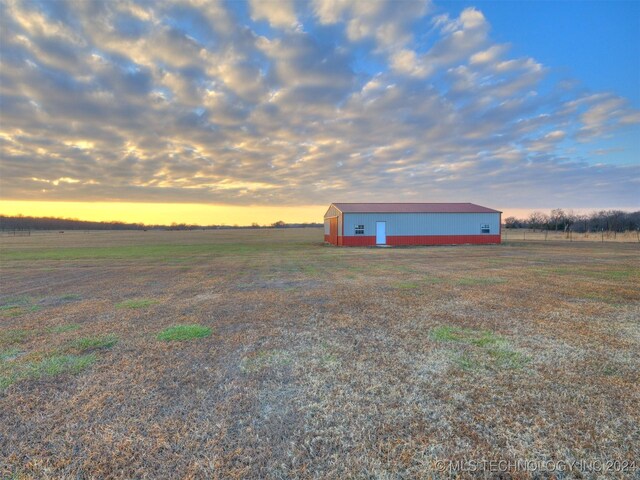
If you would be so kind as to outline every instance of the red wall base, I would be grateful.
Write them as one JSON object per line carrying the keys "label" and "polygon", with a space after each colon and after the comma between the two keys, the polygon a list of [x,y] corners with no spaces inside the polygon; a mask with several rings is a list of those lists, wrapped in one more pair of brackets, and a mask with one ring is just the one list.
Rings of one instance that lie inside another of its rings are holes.
{"label": "red wall base", "polygon": [[335,235],[332,239],[332,235],[326,235],[325,233],[324,237],[324,241],[333,245],[339,246],[342,245],[342,239],[343,237]]}
{"label": "red wall base", "polygon": [[376,238],[375,236],[341,236],[343,246],[375,246]]}
{"label": "red wall base", "polygon": [[[395,246],[424,245],[446,245],[469,244],[497,244],[501,243],[501,235],[422,235],[420,236],[387,236],[387,245]],[[345,236],[339,238],[339,244],[346,246],[375,246],[376,236]]]}

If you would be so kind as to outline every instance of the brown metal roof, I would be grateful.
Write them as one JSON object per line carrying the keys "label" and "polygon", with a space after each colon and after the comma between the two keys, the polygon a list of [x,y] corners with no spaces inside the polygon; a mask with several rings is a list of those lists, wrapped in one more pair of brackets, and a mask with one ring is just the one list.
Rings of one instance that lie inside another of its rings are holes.
{"label": "brown metal roof", "polygon": [[334,206],[344,213],[502,213],[498,211],[471,203],[333,203]]}

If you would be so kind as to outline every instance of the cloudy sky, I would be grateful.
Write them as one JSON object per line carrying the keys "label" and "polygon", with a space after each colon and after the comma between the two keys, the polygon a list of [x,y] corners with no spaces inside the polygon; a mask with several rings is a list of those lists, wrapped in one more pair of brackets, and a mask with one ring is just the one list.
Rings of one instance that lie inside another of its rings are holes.
{"label": "cloudy sky", "polygon": [[[254,221],[270,221],[282,211],[297,212],[291,220],[318,220],[317,208],[333,201],[471,201],[499,209],[640,207],[640,2],[501,2],[347,1],[343,0],[218,2],[207,0],[177,1],[0,1],[0,211],[18,208],[25,214],[44,212],[85,218],[95,205],[122,219],[153,220],[151,211],[168,221],[181,220],[181,204],[202,212],[194,221],[216,223],[205,208],[226,206],[244,224],[253,212],[262,212]],[[170,204],[176,217],[167,219]]]}

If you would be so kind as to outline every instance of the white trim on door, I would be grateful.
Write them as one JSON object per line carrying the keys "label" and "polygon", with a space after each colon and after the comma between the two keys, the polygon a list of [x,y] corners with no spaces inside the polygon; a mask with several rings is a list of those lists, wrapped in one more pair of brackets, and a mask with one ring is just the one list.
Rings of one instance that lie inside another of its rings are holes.
{"label": "white trim on door", "polygon": [[376,245],[386,245],[386,222],[384,221],[376,221]]}

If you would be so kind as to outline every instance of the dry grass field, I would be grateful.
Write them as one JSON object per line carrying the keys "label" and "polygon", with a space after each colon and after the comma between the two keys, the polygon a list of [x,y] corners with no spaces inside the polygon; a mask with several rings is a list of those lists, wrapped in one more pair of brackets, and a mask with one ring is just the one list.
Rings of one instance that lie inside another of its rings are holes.
{"label": "dry grass field", "polygon": [[[638,469],[600,468],[589,462],[637,462],[640,458],[640,249],[638,243],[556,242],[512,242],[497,246],[402,248],[337,248],[323,245],[320,229],[235,231],[70,233],[1,238],[0,353],[0,477],[17,478],[381,478],[639,478]],[[443,461],[587,461],[583,470],[556,472],[512,468],[510,472],[443,469]]]}

